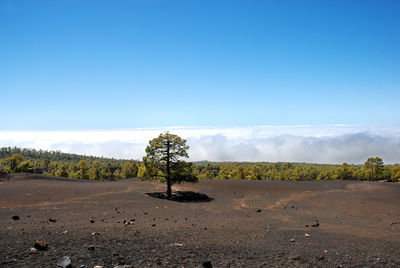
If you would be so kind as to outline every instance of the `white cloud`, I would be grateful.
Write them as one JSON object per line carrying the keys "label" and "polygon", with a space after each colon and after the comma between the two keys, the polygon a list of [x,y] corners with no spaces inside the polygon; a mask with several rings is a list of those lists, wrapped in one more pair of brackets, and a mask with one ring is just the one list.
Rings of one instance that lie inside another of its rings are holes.
{"label": "white cloud", "polygon": [[400,128],[384,128],[347,125],[332,125],[330,126],[268,126],[225,128],[199,127],[180,127],[145,129],[113,130],[67,131],[0,131],[0,146],[15,146],[49,150],[58,150],[65,152],[118,158],[141,159],[149,140],[159,135],[159,133],[167,130],[186,138],[190,147],[189,154],[192,161],[204,160],[217,161],[264,161],[275,162],[280,161],[324,163],[362,163],[370,156],[381,156],[386,163],[395,163],[400,162]]}

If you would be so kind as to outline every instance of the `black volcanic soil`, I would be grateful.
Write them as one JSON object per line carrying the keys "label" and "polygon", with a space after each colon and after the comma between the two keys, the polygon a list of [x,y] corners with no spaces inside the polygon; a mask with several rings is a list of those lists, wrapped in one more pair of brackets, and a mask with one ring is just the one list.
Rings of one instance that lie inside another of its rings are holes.
{"label": "black volcanic soil", "polygon": [[[400,183],[334,181],[288,182],[224,180],[204,180],[197,184],[183,184],[172,187],[174,191],[201,193],[212,199],[207,202],[179,202],[155,198],[145,193],[165,191],[165,185],[155,182],[143,182],[137,179],[132,179],[115,182],[94,182],[33,175],[21,175],[0,180],[0,267],[54,267],[63,256],[70,256],[73,267],[101,265],[105,267],[127,264],[137,267],[201,267],[208,260],[215,267],[400,267]],[[35,252],[29,250],[38,239],[48,241],[48,250]],[[318,220],[319,226],[311,227]],[[12,219],[16,214],[20,220]]]}

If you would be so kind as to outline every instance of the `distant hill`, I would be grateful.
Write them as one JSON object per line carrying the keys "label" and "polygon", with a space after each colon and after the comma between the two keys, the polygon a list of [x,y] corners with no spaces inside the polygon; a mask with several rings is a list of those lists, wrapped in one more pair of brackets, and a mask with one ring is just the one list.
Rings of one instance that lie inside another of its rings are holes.
{"label": "distant hill", "polygon": [[47,159],[51,161],[58,161],[79,162],[80,160],[93,161],[120,161],[125,162],[128,160],[100,157],[83,155],[75,154],[65,153],[58,151],[52,151],[31,149],[27,148],[9,147],[2,147],[0,150],[0,158],[5,158],[17,153],[22,155],[25,159],[34,160],[42,160]]}

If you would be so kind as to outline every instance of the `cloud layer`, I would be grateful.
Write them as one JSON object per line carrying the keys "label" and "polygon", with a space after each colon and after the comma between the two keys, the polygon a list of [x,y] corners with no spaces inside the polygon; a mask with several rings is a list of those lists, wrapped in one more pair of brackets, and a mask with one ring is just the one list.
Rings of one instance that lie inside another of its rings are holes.
{"label": "cloud layer", "polygon": [[0,146],[14,146],[50,150],[58,150],[64,152],[129,159],[141,159],[149,140],[159,135],[160,132],[169,131],[187,139],[191,161],[207,160],[214,161],[261,161],[276,162],[280,161],[291,162],[332,163],[362,163],[370,156],[381,156],[386,163],[395,163],[400,162],[400,128],[388,128],[366,127],[343,125],[336,125],[332,126],[267,126],[231,128],[181,127],[145,129],[72,131],[42,131],[38,132],[22,131],[0,131]]}

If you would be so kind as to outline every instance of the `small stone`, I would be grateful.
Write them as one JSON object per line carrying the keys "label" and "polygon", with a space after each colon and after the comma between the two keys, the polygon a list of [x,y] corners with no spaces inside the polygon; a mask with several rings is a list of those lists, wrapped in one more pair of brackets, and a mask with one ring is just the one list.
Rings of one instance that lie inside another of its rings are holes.
{"label": "small stone", "polygon": [[49,218],[48,221],[52,223],[56,223],[57,220],[52,218]]}
{"label": "small stone", "polygon": [[11,217],[13,220],[18,220],[21,218],[19,216],[15,215]]}
{"label": "small stone", "polygon": [[119,256],[119,253],[117,252],[112,252],[112,255],[116,257],[117,256]]}
{"label": "small stone", "polygon": [[68,268],[72,267],[71,266],[71,260],[68,256],[64,256],[57,264],[57,267]]}
{"label": "small stone", "polygon": [[305,227],[309,227],[309,225],[305,225]]}
{"label": "small stone", "polygon": [[261,211],[261,209],[257,209],[256,212],[260,213]]}
{"label": "small stone", "polygon": [[63,231],[60,233],[64,234],[67,234],[68,232],[68,230]]}
{"label": "small stone", "polygon": [[88,248],[88,250],[94,250],[95,248],[95,246],[93,245],[89,245]]}
{"label": "small stone", "polygon": [[295,239],[290,239],[290,242],[295,242]]}
{"label": "small stone", "polygon": [[90,219],[90,223],[95,223],[95,220],[94,219]]}
{"label": "small stone", "polygon": [[92,268],[103,268],[103,266],[99,266],[97,265]]}
{"label": "small stone", "polygon": [[207,262],[203,262],[202,265],[203,268],[212,268],[212,266],[211,261],[205,261]]}
{"label": "small stone", "polygon": [[100,235],[100,232],[92,232],[91,234],[92,236],[99,235]]}
{"label": "small stone", "polygon": [[324,255],[322,254],[318,256],[317,259],[318,260],[324,260]]}
{"label": "small stone", "polygon": [[310,235],[306,233],[305,236],[306,237],[310,237]]}
{"label": "small stone", "polygon": [[40,251],[44,251],[48,249],[48,244],[47,242],[43,240],[44,241],[36,241],[34,244],[34,248]]}
{"label": "small stone", "polygon": [[153,227],[154,227],[157,225],[155,224],[150,225]]}
{"label": "small stone", "polygon": [[36,253],[37,251],[37,249],[33,247],[31,248],[30,249],[31,254],[32,253]]}
{"label": "small stone", "polygon": [[89,268],[85,265],[80,265],[80,267],[78,268]]}
{"label": "small stone", "polygon": [[297,255],[295,255],[290,258],[293,260],[300,260],[301,258],[301,256]]}
{"label": "small stone", "polygon": [[133,266],[131,265],[116,265],[118,266],[114,266],[114,268],[133,268]]}

